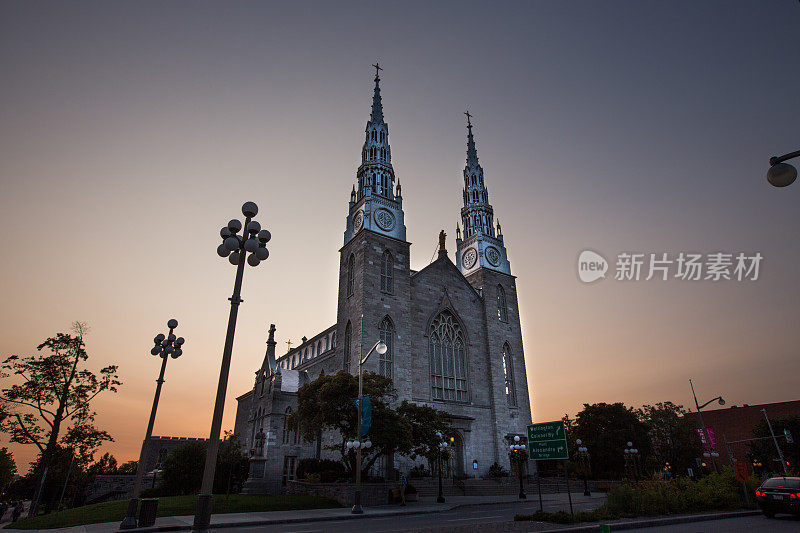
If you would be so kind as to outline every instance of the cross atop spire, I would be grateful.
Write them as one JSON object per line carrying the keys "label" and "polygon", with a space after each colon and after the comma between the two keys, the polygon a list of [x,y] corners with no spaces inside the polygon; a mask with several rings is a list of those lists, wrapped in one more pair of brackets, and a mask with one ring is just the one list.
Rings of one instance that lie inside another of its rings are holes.
{"label": "cross atop spire", "polygon": [[474,167],[478,165],[478,159],[477,152],[472,131],[471,119],[473,116],[467,111],[463,114],[465,114],[467,118],[468,135],[467,152],[467,162],[470,167]]}
{"label": "cross atop spire", "polygon": [[379,82],[380,82],[379,71],[383,70],[377,62],[372,65],[376,70],[375,79],[374,77],[375,84],[373,97],[373,101],[371,117],[371,121],[374,125],[383,121],[383,113]]}

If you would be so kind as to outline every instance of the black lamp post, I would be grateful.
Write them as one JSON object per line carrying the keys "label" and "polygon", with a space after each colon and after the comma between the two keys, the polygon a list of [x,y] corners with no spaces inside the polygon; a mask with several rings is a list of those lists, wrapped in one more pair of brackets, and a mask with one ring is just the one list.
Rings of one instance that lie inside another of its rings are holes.
{"label": "black lamp post", "polygon": [[136,474],[132,499],[130,500],[126,516],[120,525],[120,529],[131,529],[137,527],[136,515],[147,456],[146,452],[152,433],[166,367],[169,357],[176,359],[182,355],[182,346],[185,341],[183,337],[176,337],[173,332],[178,325],[177,319],[170,319],[167,324],[169,331],[168,335],[158,334],[154,339],[154,346],[151,350],[151,355],[161,357],[162,361],[154,398],[146,433],[141,449]]}
{"label": "black lamp post", "polygon": [[436,435],[439,440],[438,446],[438,492],[437,503],[445,503],[445,499],[443,495],[442,476],[443,462],[442,457],[448,446],[448,442],[441,432],[437,432]]}
{"label": "black lamp post", "polygon": [[590,470],[590,463],[588,449],[585,445],[584,447],[581,439],[577,439],[576,443],[578,446],[578,454],[579,458],[582,468],[584,480],[584,496],[591,496],[588,486],[588,478]]}
{"label": "black lamp post", "polygon": [[[271,239],[270,231],[262,229],[259,223],[253,219],[258,212],[257,204],[247,201],[242,207],[242,213],[245,217],[244,225],[237,219],[230,220],[220,232],[223,242],[216,250],[220,257],[228,257],[231,264],[237,266],[228,324],[212,421],[202,482],[193,523],[193,531],[206,531],[210,525],[213,483],[217,458],[223,413],[239,304],[243,301],[240,296],[244,269],[245,256],[248,252],[247,263],[254,267],[270,256],[265,244]],[[244,226],[244,231],[241,236],[237,234]]]}
{"label": "black lamp post", "polygon": [[527,458],[527,448],[526,444],[520,442],[520,437],[516,434],[513,438],[513,443],[509,447],[509,455],[512,463],[516,463],[519,481],[519,485],[520,489],[519,496],[520,499],[526,499],[526,495],[524,489],[523,477],[524,475],[524,462]]}
{"label": "black lamp post", "polygon": [[633,473],[634,481],[638,483],[638,475],[637,460],[639,449],[633,448],[633,444],[631,441],[627,441],[627,446],[624,450],[626,467],[629,471]]}

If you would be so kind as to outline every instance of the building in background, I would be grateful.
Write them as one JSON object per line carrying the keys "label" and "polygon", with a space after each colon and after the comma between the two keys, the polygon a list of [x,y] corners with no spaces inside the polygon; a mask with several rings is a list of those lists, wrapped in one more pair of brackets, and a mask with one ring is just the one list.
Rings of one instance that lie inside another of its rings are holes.
{"label": "building in background", "polygon": [[[800,400],[754,405],[745,404],[741,406],[734,405],[728,408],[706,410],[702,411],[703,421],[706,426],[709,441],[706,446],[711,449],[715,449],[721,456],[716,459],[718,466],[730,465],[730,458],[725,443],[726,438],[729,444],[731,454],[735,460],[746,461],[751,471],[753,467],[748,455],[756,426],[765,421],[763,408],[772,421],[791,416],[800,416]],[[693,422],[705,444],[705,439],[701,431],[701,426],[698,414],[694,412],[690,412],[685,415],[687,419]],[[786,454],[786,436],[779,431],[776,435],[779,445]],[[782,466],[777,465],[763,465],[765,471],[782,472]],[[800,437],[794,434],[794,438]]]}
{"label": "building in background", "polygon": [[[483,475],[494,462],[510,469],[506,439],[512,435],[524,435],[531,416],[516,287],[499,222],[495,221],[483,170],[478,160],[471,116],[467,113],[467,157],[463,175],[462,206],[457,226],[455,263],[447,253],[445,232],[431,229],[440,235],[438,258],[419,271],[410,270],[411,243],[407,242],[401,185],[393,169],[388,127],[383,111],[379,76],[376,72],[372,104],[355,184],[351,189],[339,269],[338,308],[335,323],[274,360],[274,327],[270,332],[267,355],[257,372],[253,389],[238,397],[235,432],[255,457],[250,490],[275,492],[293,476],[299,458],[329,455],[322,442],[304,443],[287,423],[287,418],[296,407],[297,388],[322,373],[357,372],[359,360],[379,338],[389,347],[385,355],[376,355],[365,364],[365,371],[378,372],[393,379],[398,403],[407,400],[449,412],[455,431],[451,473]],[[397,468],[411,468],[410,458],[397,457],[377,466],[376,474],[390,478]],[[418,194],[436,194],[442,187],[428,186]]]}

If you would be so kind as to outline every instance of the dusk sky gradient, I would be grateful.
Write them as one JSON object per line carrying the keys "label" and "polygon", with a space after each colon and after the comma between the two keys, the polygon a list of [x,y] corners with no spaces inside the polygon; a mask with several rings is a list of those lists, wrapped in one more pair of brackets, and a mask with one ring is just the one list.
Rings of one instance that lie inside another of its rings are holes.
{"label": "dusk sky gradient", "polygon": [[[668,400],[689,406],[691,376],[702,399],[722,394],[729,404],[798,400],[800,285],[800,185],[775,190],[764,179],[769,157],[800,149],[799,2],[630,1],[624,2],[0,2],[0,222],[5,238],[1,270],[0,355],[29,354],[47,337],[82,319],[93,329],[86,339],[92,368],[118,363],[124,386],[96,401],[97,423],[116,438],[105,449],[122,461],[138,456],[160,362],[149,354],[153,336],[174,316],[186,341],[183,357],[169,362],[154,435],[208,437],[235,269],[216,255],[219,229],[250,199],[261,207],[257,219],[273,234],[268,261],[246,270],[223,427],[232,430],[237,396],[248,390],[263,356],[269,323],[276,323],[280,354],[287,340],[315,334],[336,321],[338,254],[371,102],[373,62],[381,62],[383,100],[396,174],[401,180],[412,269],[428,265],[442,228],[453,259],[466,148],[465,109],[473,113],[478,153],[517,281],[534,422],[578,412],[584,403],[621,401],[634,406]],[[584,248],[613,260],[619,252],[760,252],[764,258],[758,281],[614,281],[613,277],[588,285],[578,281],[575,261]],[[35,450],[12,445],[19,468],[23,473]]]}

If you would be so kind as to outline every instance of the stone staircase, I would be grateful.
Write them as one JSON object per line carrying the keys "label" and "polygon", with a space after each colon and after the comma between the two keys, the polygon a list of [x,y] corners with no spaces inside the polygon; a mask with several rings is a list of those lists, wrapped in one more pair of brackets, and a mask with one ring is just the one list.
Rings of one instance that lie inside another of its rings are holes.
{"label": "stone staircase", "polygon": [[[511,477],[491,479],[475,479],[455,480],[451,478],[442,479],[443,496],[489,496],[518,494],[519,490],[519,478]],[[410,479],[409,483],[417,490],[420,497],[425,498],[435,498],[438,494],[438,478],[418,478]],[[566,492],[566,480],[559,478],[541,478],[541,494],[550,494],[562,492]],[[530,476],[524,483],[526,493],[537,494],[537,488],[536,477]],[[569,486],[572,493],[583,493],[583,481],[570,480]],[[597,490],[596,483],[589,481],[589,488],[593,491]]]}

